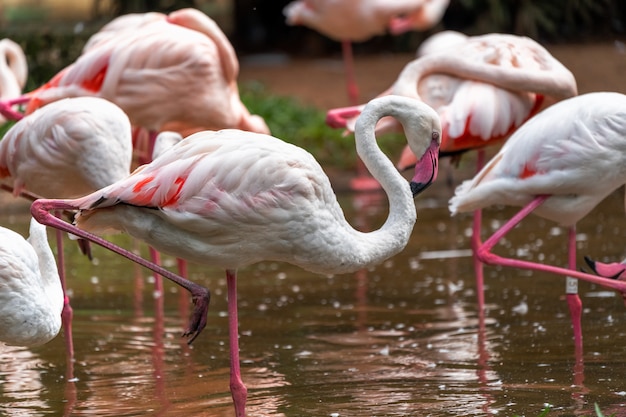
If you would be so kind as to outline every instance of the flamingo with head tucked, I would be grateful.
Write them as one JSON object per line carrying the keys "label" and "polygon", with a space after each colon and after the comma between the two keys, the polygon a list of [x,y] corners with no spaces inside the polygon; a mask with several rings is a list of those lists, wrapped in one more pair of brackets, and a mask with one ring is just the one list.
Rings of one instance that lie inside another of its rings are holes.
{"label": "flamingo with head tucked", "polygon": [[[215,22],[202,12],[194,9],[182,9],[166,15],[152,14],[138,25],[133,18],[132,28],[125,30],[119,28],[124,22],[113,25],[102,40],[96,41],[72,64],[53,77],[48,83],[26,95],[28,102],[27,112],[62,98],[82,96],[94,96],[104,98],[117,104],[129,117],[133,126],[152,132],[151,139],[161,130],[179,131],[185,135],[207,129],[235,128],[269,134],[269,129],[261,117],[251,114],[240,100],[237,83],[239,65],[233,47]],[[152,143],[144,149],[137,149],[142,163],[150,160]],[[3,102],[0,108],[6,110],[12,102]]]}
{"label": "flamingo with head tucked", "polygon": [[[608,195],[626,182],[626,95],[607,92],[586,94],[561,101],[544,110],[517,129],[490,162],[471,180],[463,182],[457,189],[449,204],[451,213],[467,212],[498,204],[524,207],[517,214],[482,244],[478,234],[473,237],[476,254],[479,260],[486,263],[549,272],[589,281],[623,292],[626,287],[623,274],[614,279],[607,279],[576,271],[576,243],[575,225]],[[493,253],[492,248],[530,212],[569,227],[569,269],[561,268],[523,260],[504,258]],[[576,346],[582,350],[581,303],[577,293],[577,282],[569,278],[567,289]],[[595,268],[604,276],[604,269],[598,264]]]}
{"label": "flamingo with head tucked", "polygon": [[[31,210],[37,220],[109,247],[109,243],[87,232],[124,231],[152,245],[160,251],[198,263],[220,266],[226,269],[228,289],[231,367],[231,388],[237,416],[244,416],[247,391],[240,377],[236,293],[237,268],[264,260],[288,262],[317,273],[348,273],[375,265],[401,251],[407,243],[416,220],[414,197],[436,178],[441,126],[436,112],[419,101],[403,97],[389,96],[374,100],[365,107],[356,128],[357,151],[373,175],[387,192],[390,206],[388,219],[380,229],[367,233],[356,230],[347,222],[326,175],[312,155],[302,149],[270,136],[237,130],[197,133],[182,140],[149,164],[139,168],[129,177],[82,198],[71,200],[39,200],[34,202]],[[410,185],[377,146],[374,131],[375,123],[383,116],[396,116],[404,125],[408,143],[420,158]],[[205,325],[209,294],[200,287],[116,247],[116,251],[161,273],[191,290],[196,306],[189,327],[185,333],[193,340]],[[60,209],[78,210],[75,227],[50,215],[47,211]]]}

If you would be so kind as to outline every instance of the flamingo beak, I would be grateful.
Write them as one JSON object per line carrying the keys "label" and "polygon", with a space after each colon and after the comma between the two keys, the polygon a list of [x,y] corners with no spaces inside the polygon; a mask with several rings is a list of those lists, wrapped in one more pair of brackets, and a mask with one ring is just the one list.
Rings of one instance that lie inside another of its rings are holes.
{"label": "flamingo beak", "polygon": [[432,182],[436,180],[438,172],[438,166],[439,144],[436,140],[432,140],[430,146],[424,154],[418,161],[415,167],[415,174],[410,183],[410,187],[414,198],[415,197],[426,189]]}

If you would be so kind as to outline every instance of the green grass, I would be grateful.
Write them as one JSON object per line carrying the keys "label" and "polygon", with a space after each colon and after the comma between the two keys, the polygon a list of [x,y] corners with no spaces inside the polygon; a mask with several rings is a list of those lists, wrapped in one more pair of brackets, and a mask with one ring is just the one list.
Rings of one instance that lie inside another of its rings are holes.
{"label": "green grass", "polygon": [[[343,130],[330,128],[325,122],[326,112],[315,107],[304,105],[293,97],[271,95],[261,83],[245,83],[240,88],[241,99],[248,108],[251,113],[260,115],[264,118],[274,136],[303,148],[313,154],[322,166],[331,166],[342,169],[351,169],[355,167],[356,161],[356,152],[353,134],[342,136]],[[400,153],[406,142],[402,135],[389,135],[380,136],[378,142],[382,150],[394,160]]]}

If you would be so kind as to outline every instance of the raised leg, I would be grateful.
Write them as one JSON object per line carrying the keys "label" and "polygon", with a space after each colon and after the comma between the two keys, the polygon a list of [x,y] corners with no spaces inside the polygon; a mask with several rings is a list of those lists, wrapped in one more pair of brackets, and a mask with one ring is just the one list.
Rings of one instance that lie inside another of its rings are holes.
{"label": "raised leg", "polygon": [[502,257],[491,252],[492,248],[512,229],[526,216],[547,199],[550,195],[541,195],[536,197],[498,230],[480,246],[477,252],[478,258],[484,263],[491,265],[498,265],[546,272],[564,276],[569,276],[578,280],[582,280],[615,290],[621,293],[622,297],[626,298],[626,281],[609,279],[570,269],[521,260]]}
{"label": "raised leg", "polygon": [[195,307],[188,327],[182,335],[189,338],[188,343],[192,343],[206,325],[208,308],[210,299],[210,293],[208,289],[181,277],[162,267],[151,262],[100,237],[79,228],[57,218],[48,212],[52,210],[74,210],[78,208],[63,200],[38,199],[31,206],[31,213],[38,222],[75,235],[100,245],[122,256],[159,274],[186,289],[191,293]]}
{"label": "raised leg", "polygon": [[236,415],[238,417],[246,417],[245,409],[247,398],[247,389],[243,383],[241,377],[240,365],[239,348],[238,319],[236,270],[226,270],[227,280],[228,302],[230,352],[231,360],[230,389],[234,404]]}

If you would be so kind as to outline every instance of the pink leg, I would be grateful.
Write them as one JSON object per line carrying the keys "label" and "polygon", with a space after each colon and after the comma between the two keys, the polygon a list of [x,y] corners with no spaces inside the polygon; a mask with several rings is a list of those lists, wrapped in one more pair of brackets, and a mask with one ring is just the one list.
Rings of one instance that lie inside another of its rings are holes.
{"label": "pink leg", "polygon": [[[66,352],[68,361],[73,361],[74,355],[72,330],[73,310],[70,304],[70,301],[66,291],[66,283],[63,240],[63,232],[57,229],[56,232],[57,256],[57,267],[64,296],[64,302],[61,315],[66,345]],[[58,217],[62,214],[57,211],[56,216]]]}
{"label": "pink leg", "polygon": [[187,343],[192,343],[206,325],[208,307],[210,300],[210,293],[208,289],[181,277],[162,267],[146,260],[135,254],[91,233],[85,231],[57,218],[48,212],[54,210],[74,210],[78,208],[68,203],[69,200],[58,200],[38,199],[31,206],[31,214],[38,222],[75,235],[104,247],[122,256],[159,274],[186,289],[191,293],[195,307],[188,327],[182,335],[190,338]]}
{"label": "pink leg", "polygon": [[[581,324],[582,318],[582,302],[578,293],[578,281],[575,279],[568,276],[566,278],[566,297],[570,312],[576,350],[582,354],[582,349],[583,345],[582,340],[582,328]],[[576,227],[572,225],[569,229],[569,236],[568,240],[569,244],[569,249],[568,268],[571,270],[576,270]]]}
{"label": "pink leg", "polygon": [[352,45],[350,41],[342,41],[342,53],[344,62],[345,70],[347,92],[350,104],[353,105],[358,105],[358,100],[359,93],[354,68],[354,62],[353,58]]}
{"label": "pink leg", "polygon": [[498,265],[540,271],[565,276],[570,276],[578,280],[582,280],[602,286],[620,292],[622,296],[626,298],[626,281],[620,280],[609,279],[574,270],[515,259],[501,257],[491,252],[491,249],[512,229],[524,218],[547,199],[550,195],[541,195],[536,197],[528,204],[524,207],[479,247],[477,254],[479,259],[484,263],[491,265]]}
{"label": "pink leg", "polygon": [[243,383],[241,378],[240,365],[239,349],[238,320],[236,271],[232,270],[226,270],[227,279],[228,301],[229,327],[229,332],[231,364],[230,387],[237,417],[246,417],[245,407],[247,399],[247,389]]}
{"label": "pink leg", "polygon": [[[479,314],[479,319],[484,321],[484,268],[482,263],[478,258],[477,253],[481,243],[482,211],[483,210],[479,209],[474,211],[473,216],[472,242],[472,247],[474,254],[474,267],[476,278],[476,286]],[[477,172],[481,171],[484,165],[485,153],[483,149],[479,149],[477,152]]]}

